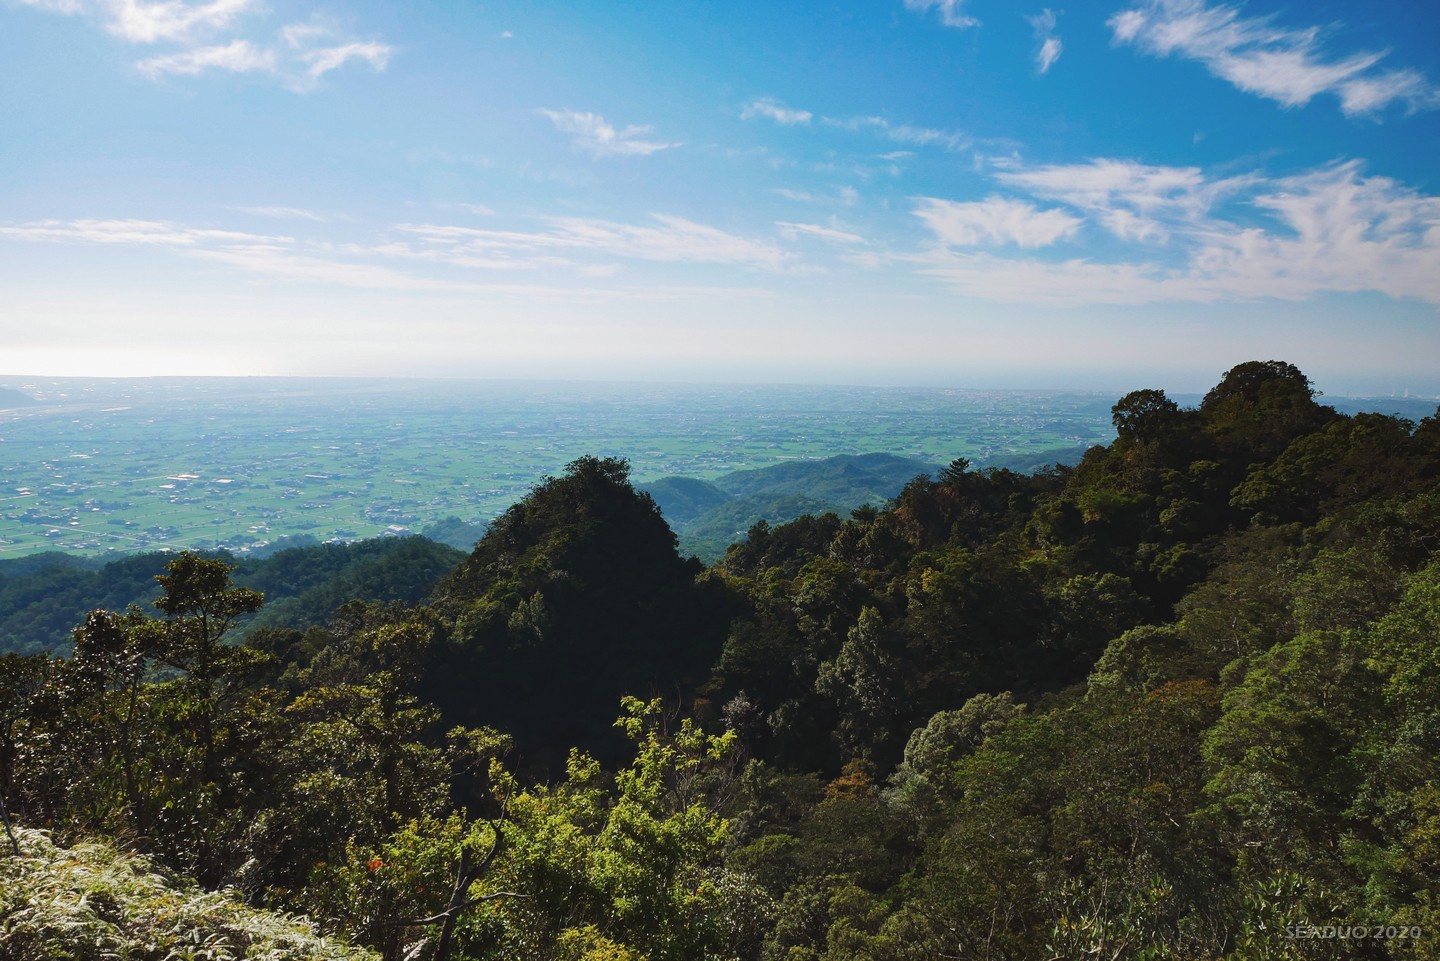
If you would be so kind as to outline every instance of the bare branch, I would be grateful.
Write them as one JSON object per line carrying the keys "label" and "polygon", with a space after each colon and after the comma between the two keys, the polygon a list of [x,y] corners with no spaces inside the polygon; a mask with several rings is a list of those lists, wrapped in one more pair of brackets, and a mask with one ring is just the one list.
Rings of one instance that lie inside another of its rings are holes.
{"label": "bare branch", "polygon": [[456,913],[478,904],[499,898],[530,898],[531,895],[514,892],[502,891],[474,897],[427,918],[415,919],[403,919],[395,923],[399,926],[404,927],[423,926],[442,922]]}

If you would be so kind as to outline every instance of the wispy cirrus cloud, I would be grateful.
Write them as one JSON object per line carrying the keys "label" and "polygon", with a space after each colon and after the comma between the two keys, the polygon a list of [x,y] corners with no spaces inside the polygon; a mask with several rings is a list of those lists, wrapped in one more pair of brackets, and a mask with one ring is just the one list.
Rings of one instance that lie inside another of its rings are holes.
{"label": "wispy cirrus cloud", "polygon": [[946,248],[939,248],[929,253],[909,258],[921,274],[941,280],[958,295],[996,302],[1058,307],[1097,304],[1135,305],[1170,300],[1196,300],[1168,284],[1163,272],[1150,263],[1095,263],[1079,258],[1062,261],[1006,258],[988,253],[959,252]]}
{"label": "wispy cirrus cloud", "polygon": [[1088,213],[1121,240],[1165,242],[1173,230],[1183,230],[1202,223],[1215,203],[1240,191],[1255,180],[1253,175],[1207,178],[1199,168],[1148,165],[1129,160],[1102,158],[1081,163],[1053,165],[997,173],[994,178],[1008,186],[1021,189],[1038,198],[1065,203]]}
{"label": "wispy cirrus cloud", "polygon": [[[668,264],[694,264],[775,272],[796,266],[796,257],[765,239],[745,237],[682,218],[656,214],[649,223],[631,224],[584,218],[549,218],[543,230],[484,230],[441,224],[401,224],[392,229],[401,237],[341,242],[272,235],[159,220],[104,218],[0,223],[0,241],[150,249],[276,281],[418,294],[512,296],[529,301],[548,299],[618,301],[770,296],[766,290],[742,284],[699,286],[687,281],[597,285],[617,272],[616,259]],[[547,268],[562,272],[526,285],[496,274],[530,272]]]}
{"label": "wispy cirrus cloud", "polygon": [[0,226],[0,239],[53,243],[139,247],[168,250],[185,257],[221,264],[244,271],[287,280],[340,285],[362,289],[407,290],[414,291],[460,289],[464,285],[447,280],[409,274],[380,264],[354,262],[335,255],[335,251],[324,244],[306,243],[296,238],[188,225],[159,220],[90,218],[65,221],[49,220]]}
{"label": "wispy cirrus cloud", "polygon": [[312,79],[316,79],[352,60],[366,61],[374,70],[381,71],[387,67],[392,50],[388,45],[374,42],[353,42],[336,46],[319,47],[305,51],[299,55],[306,65],[306,73]]}
{"label": "wispy cirrus cloud", "polygon": [[34,241],[191,247],[209,243],[290,243],[292,238],[261,235],[246,232],[209,228],[197,228],[166,221],[134,219],[93,219],[34,221],[17,225],[0,225],[0,236]]}
{"label": "wispy cirrus cloud", "polygon": [[980,21],[964,12],[966,0],[904,0],[906,9],[922,12],[927,12],[933,9],[938,12],[941,22],[946,26],[963,29],[980,25]]}
{"label": "wispy cirrus cloud", "polygon": [[374,72],[384,72],[395,50],[390,45],[376,41],[355,41],[327,26],[314,22],[289,24],[281,29],[278,49],[283,49],[281,68],[276,71],[293,92],[304,93],[316,89],[323,76],[352,62],[366,63]]}
{"label": "wispy cirrus cloud", "polygon": [[548,118],[560,132],[571,135],[573,145],[595,157],[628,156],[646,156],[683,145],[679,143],[642,139],[653,128],[642,125],[632,125],[618,129],[604,120],[600,114],[567,110],[539,109],[538,113]]}
{"label": "wispy cirrus cloud", "polygon": [[1213,74],[1240,89],[1291,107],[1303,106],[1325,92],[1338,98],[1342,112],[1350,116],[1367,114],[1401,101],[1412,110],[1440,108],[1440,88],[1415,69],[1378,69],[1386,52],[1363,52],[1339,56],[1325,50],[1318,27],[1280,27],[1274,17],[1244,18],[1236,5],[1210,4],[1202,0],[1143,0],[1108,19],[1116,43],[1128,44],[1156,57],[1175,56],[1200,62]]}
{"label": "wispy cirrus cloud", "polygon": [[804,236],[811,237],[833,244],[865,244],[864,238],[850,231],[814,224],[777,221],[775,225],[783,236],[792,239]]}
{"label": "wispy cirrus cloud", "polygon": [[769,97],[751,100],[742,110],[740,115],[742,120],[750,120],[758,117],[768,119],[783,125],[798,125],[810,123],[814,115],[809,111],[789,108]]}
{"label": "wispy cirrus cloud", "polygon": [[51,12],[71,15],[79,13],[84,9],[81,0],[18,0],[23,5]]}
{"label": "wispy cirrus cloud", "polygon": [[108,33],[131,44],[175,44],[180,48],[136,61],[137,72],[152,80],[205,74],[211,71],[270,75],[299,93],[313,89],[320,77],[352,61],[364,61],[377,71],[385,70],[394,48],[376,40],[356,41],[320,23],[292,23],[267,36],[233,36],[245,19],[258,20],[270,12],[262,0],[211,0],[197,3],[186,0],[19,0],[29,5],[64,15],[82,15],[99,23]]}
{"label": "wispy cirrus cloud", "polygon": [[1027,202],[993,196],[979,202],[957,202],[933,198],[920,198],[915,213],[944,245],[972,246],[1013,244],[1029,248],[1047,246],[1073,235],[1084,221],[1058,208],[1042,210]]}
{"label": "wispy cirrus cloud", "polygon": [[786,199],[802,203],[832,206],[838,205],[849,207],[858,203],[861,195],[853,186],[844,185],[831,192],[819,192],[811,190],[788,188],[774,188],[773,193]]}
{"label": "wispy cirrus cloud", "polygon": [[148,58],[137,63],[136,68],[140,73],[153,80],[168,75],[194,76],[209,70],[220,70],[238,73],[253,72],[273,72],[277,66],[273,51],[262,50],[245,40],[236,40],[226,45],[193,48],[178,53]]}
{"label": "wispy cirrus cloud", "polygon": [[1134,161],[1114,158],[1100,158],[1080,163],[1047,165],[1000,172],[994,176],[1000,182],[1023,188],[1037,195],[1091,208],[1105,208],[1118,201],[1146,210],[1175,206],[1191,208],[1205,205],[1196,199],[1202,197],[1207,179],[1199,167],[1175,167],[1148,165]]}
{"label": "wispy cirrus cloud", "polygon": [[1042,75],[1046,74],[1063,52],[1063,43],[1056,33],[1057,17],[1055,12],[1047,8],[1038,14],[1026,16],[1026,21],[1030,23],[1036,39],[1040,45],[1035,54],[1035,61],[1038,72]]}
{"label": "wispy cirrus cloud", "polygon": [[1265,183],[1250,202],[1271,214],[1280,229],[1222,227],[1202,232],[1194,264],[1195,271],[1226,280],[1249,295],[1304,299],[1316,290],[1373,291],[1440,304],[1440,197],[1426,195],[1384,176],[1365,177],[1359,161],[1350,161]]}
{"label": "wispy cirrus cloud", "polygon": [[675,216],[653,213],[649,224],[631,224],[588,218],[550,218],[544,231],[512,231],[429,224],[403,224],[396,228],[435,250],[443,250],[451,257],[504,257],[516,263],[537,253],[592,254],[664,263],[707,263],[777,270],[787,265],[793,257],[769,241],[745,237]]}
{"label": "wispy cirrus cloud", "polygon": [[915,146],[936,146],[956,152],[968,149],[973,143],[973,139],[962,133],[902,123],[897,125],[878,115],[846,118],[823,117],[822,122],[828,126],[853,132],[871,131],[893,142]]}
{"label": "wispy cirrus cloud", "polygon": [[[953,223],[923,207],[917,211],[941,243],[929,252],[904,258],[965,296],[1052,306],[1098,303],[1218,302],[1272,298],[1303,301],[1328,293],[1376,292],[1390,297],[1421,300],[1440,306],[1440,197],[1426,195],[1386,177],[1366,177],[1359,162],[1338,163],[1280,179],[1259,176],[1209,178],[1194,168],[1147,167],[1125,161],[1099,160],[1084,166],[1041,168],[1004,175],[1008,185],[1032,185],[1038,197],[1063,198],[1103,220],[1107,211],[1139,217],[1142,210],[1167,220],[1168,255],[1162,258],[1144,248],[1109,253],[1108,261],[1083,256],[1063,260],[963,250],[977,239],[997,239],[1019,228],[996,227],[986,235],[987,220],[970,211]],[[1112,232],[1123,240],[1149,239],[1110,223]]]}
{"label": "wispy cirrus cloud", "polygon": [[197,3],[180,0],[18,0],[25,5],[64,15],[83,15],[99,23],[108,33],[132,43],[180,42],[193,41],[197,36],[211,35],[229,28],[246,13],[259,13],[263,0],[213,0]]}
{"label": "wispy cirrus cloud", "polygon": [[[1440,305],[1440,198],[1385,177],[1368,175],[1360,162],[1338,162],[1280,177],[1257,173],[1220,175],[1194,167],[1167,167],[1101,157],[1080,164],[1014,167],[989,174],[1009,194],[972,201],[917,197],[910,215],[923,227],[929,242],[900,249],[867,239],[840,220],[802,217],[773,221],[773,230],[751,235],[663,213],[632,222],[586,217],[547,217],[508,229],[439,223],[406,223],[375,231],[331,217],[321,239],[304,236],[317,215],[299,208],[244,208],[245,213],[289,219],[285,234],[159,220],[104,218],[0,223],[0,241],[154,249],[278,280],[409,291],[495,291],[507,274],[538,276],[537,286],[581,284],[598,291],[599,280],[648,264],[647,282],[692,284],[691,267],[732,275],[798,275],[833,261],[927,276],[962,296],[1047,306],[1176,302],[1219,303],[1275,298],[1301,302],[1327,294],[1368,292]],[[839,204],[837,196],[792,198]]]}
{"label": "wispy cirrus cloud", "polygon": [[473,286],[464,283],[418,275],[371,263],[359,263],[300,250],[287,246],[255,244],[196,249],[190,252],[190,256],[249,272],[292,281],[341,286],[365,290],[426,291],[460,291]]}
{"label": "wispy cirrus cloud", "polygon": [[321,45],[334,37],[331,28],[319,22],[294,22],[282,27],[279,34],[280,39],[291,48],[302,50]]}
{"label": "wispy cirrus cloud", "polygon": [[240,212],[275,219],[283,219],[304,220],[316,222],[327,222],[330,218],[318,212],[303,208],[280,206],[242,206],[233,208]]}
{"label": "wispy cirrus cloud", "polygon": [[94,5],[103,18],[108,31],[126,40],[141,43],[188,40],[197,34],[211,33],[228,28],[243,14],[258,10],[262,0],[213,0],[203,3],[189,3],[182,0],[104,0]]}

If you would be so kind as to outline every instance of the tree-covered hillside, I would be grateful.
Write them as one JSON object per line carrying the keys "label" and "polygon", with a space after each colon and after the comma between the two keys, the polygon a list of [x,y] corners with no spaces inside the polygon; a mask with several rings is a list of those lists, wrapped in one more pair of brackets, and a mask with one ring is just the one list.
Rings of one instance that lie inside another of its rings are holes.
{"label": "tree-covered hillside", "polygon": [[[267,908],[307,914],[322,932],[370,947],[386,959],[754,959],[758,960],[1440,958],[1440,429],[1440,420],[1335,412],[1292,365],[1270,360],[1236,366],[1192,409],[1145,388],[1115,403],[1116,440],[1072,466],[1027,474],[955,461],[938,476],[913,478],[887,506],[755,526],[709,570],[683,557],[653,498],[632,486],[623,460],[581,458],[497,521],[421,605],[350,603],[308,626],[253,630],[237,645],[233,627],[260,602],[217,559],[178,555],[161,578],[158,607],[84,616],[71,655],[0,658],[0,792],[21,826],[47,826],[61,846],[102,835],[158,865]],[[0,932],[21,930],[26,914],[12,892],[0,904]]]}
{"label": "tree-covered hillside", "polygon": [[863,506],[883,506],[914,477],[934,474],[935,465],[891,454],[876,453],[859,455],[838,455],[813,461],[790,461],[761,468],[729,472],[711,481],[668,476],[640,488],[653,497],[670,527],[677,533],[681,550],[713,564],[731,543],[758,520],[771,524],[784,523],[804,515],[831,512],[845,514]]}
{"label": "tree-covered hillside", "polygon": [[[265,593],[267,604],[261,615],[243,625],[248,629],[269,626],[301,627],[326,621],[334,609],[352,600],[418,602],[462,559],[463,553],[421,537],[381,538],[350,544],[328,544],[286,548],[267,555],[236,557],[220,551],[213,555],[233,565],[236,583]],[[156,596],[155,578],[175,555],[165,551],[134,555],[107,562],[54,552],[0,561],[0,651],[31,653],[69,650],[71,633],[87,612],[97,608],[122,611],[132,604],[147,608]]]}

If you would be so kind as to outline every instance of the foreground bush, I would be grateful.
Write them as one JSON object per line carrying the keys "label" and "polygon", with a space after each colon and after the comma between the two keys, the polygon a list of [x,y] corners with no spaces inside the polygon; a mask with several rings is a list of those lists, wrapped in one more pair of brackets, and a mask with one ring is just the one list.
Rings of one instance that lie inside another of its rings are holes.
{"label": "foreground bush", "polygon": [[7,849],[0,856],[0,955],[10,961],[88,961],[92,959],[232,961],[374,961],[374,953],[319,936],[309,920],[253,909],[228,892],[209,892],[156,872],[147,858],[120,853],[108,845],[84,842],[68,849],[57,847],[44,832],[22,829],[17,832],[22,854],[18,859]]}

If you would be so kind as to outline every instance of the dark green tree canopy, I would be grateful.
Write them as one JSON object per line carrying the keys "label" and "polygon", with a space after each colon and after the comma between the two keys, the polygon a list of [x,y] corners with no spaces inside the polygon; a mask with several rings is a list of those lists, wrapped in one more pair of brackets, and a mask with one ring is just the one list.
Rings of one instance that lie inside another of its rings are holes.
{"label": "dark green tree canopy", "polygon": [[[556,771],[569,746],[596,737],[622,694],[670,692],[701,680],[719,652],[726,592],[718,582],[696,584],[702,565],[678,555],[676,540],[651,497],[630,484],[628,462],[620,458],[583,457],[569,464],[561,476],[544,480],[493,524],[467,560],[438,588],[436,605],[453,623],[450,641],[429,666],[427,692],[445,709],[455,709],[466,723],[492,725],[514,733],[537,764]],[[624,744],[613,737],[609,745],[617,750]]]}
{"label": "dark green tree canopy", "polygon": [[[755,526],[710,572],[680,556],[665,522],[619,458],[580,458],[502,516],[426,606],[358,602],[229,644],[259,596],[233,586],[225,564],[188,554],[170,558],[156,617],[133,605],[83,616],[70,658],[0,658],[0,792],[27,846],[42,823],[58,841],[106,833],[211,887],[314,916],[328,931],[371,944],[385,961],[709,961],[917,961],[932,958],[1286,959],[1440,958],[1440,652],[1440,423],[1320,407],[1307,378],[1290,364],[1261,360],[1234,367],[1197,410],[1183,410],[1157,389],[1132,391],[1113,407],[1118,440],[1089,450],[1076,468],[1024,475],[954,460],[941,477],[917,476],[887,507]],[[77,953],[47,939],[29,955],[11,934],[43,908],[13,870],[34,861],[0,856],[0,957],[42,961]],[[1330,924],[1396,933],[1323,941],[1286,932]],[[306,575],[303,551],[255,588]],[[386,563],[416,569],[428,555],[405,549]],[[88,905],[112,923],[116,903],[103,891]]]}
{"label": "dark green tree canopy", "polygon": [[1308,377],[1294,365],[1286,362],[1270,360],[1245,362],[1227,371],[1220,383],[1206,394],[1201,403],[1201,410],[1207,412],[1213,411],[1227,402],[1240,398],[1252,404],[1258,404],[1267,398],[1304,396],[1308,400],[1317,395]]}
{"label": "dark green tree canopy", "polygon": [[1122,437],[1130,437],[1143,441],[1153,440],[1168,432],[1181,419],[1180,407],[1161,390],[1144,389],[1130,392],[1112,407],[1112,419],[1118,435]]}

